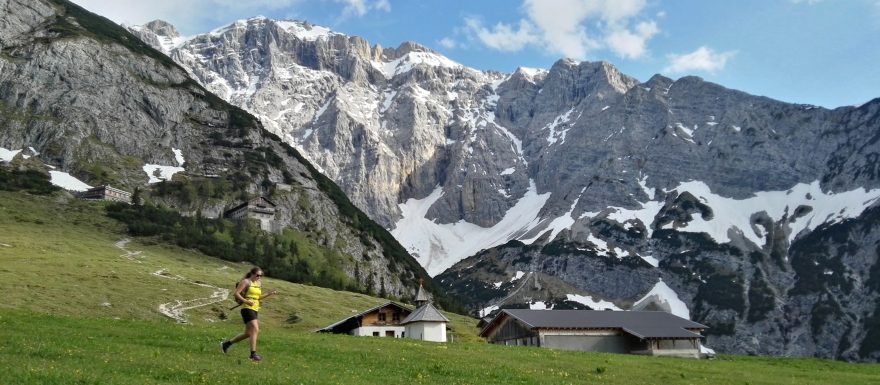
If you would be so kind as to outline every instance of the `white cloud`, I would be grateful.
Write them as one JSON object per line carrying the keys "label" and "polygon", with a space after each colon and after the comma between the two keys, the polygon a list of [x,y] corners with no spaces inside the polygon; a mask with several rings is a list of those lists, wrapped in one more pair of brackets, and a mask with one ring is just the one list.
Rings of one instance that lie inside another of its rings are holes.
{"label": "white cloud", "polygon": [[490,29],[485,28],[473,18],[466,18],[467,29],[471,36],[477,39],[490,48],[503,51],[517,51],[529,46],[540,47],[553,54],[558,54],[577,59],[584,59],[592,52],[599,49],[607,49],[624,58],[634,59],[644,56],[647,51],[647,41],[659,32],[656,22],[649,20],[637,20],[646,7],[646,0],[524,0],[522,6],[526,18],[521,19],[516,27],[512,24],[499,23]]}
{"label": "white cloud", "polygon": [[669,60],[669,65],[662,71],[669,73],[680,73],[692,71],[703,71],[713,73],[724,69],[727,62],[736,52],[730,51],[718,53],[713,52],[713,50],[705,46],[702,46],[693,52],[679,55],[673,54],[667,56]]}
{"label": "white cloud", "polygon": [[491,30],[484,27],[480,21],[474,18],[467,18],[465,22],[467,30],[474,34],[484,44],[489,47],[497,50],[510,52],[519,51],[527,45],[537,43],[539,40],[532,25],[525,20],[521,20],[518,29],[515,29],[509,25],[501,23],[496,24]]}
{"label": "white cloud", "polygon": [[368,13],[371,10],[379,10],[387,12],[390,12],[391,8],[390,4],[388,0],[377,0],[372,2],[365,0],[334,0],[335,2],[345,4],[343,11],[343,16],[354,16],[361,17]]}
{"label": "white cloud", "polygon": [[386,12],[390,12],[391,10],[391,6],[389,1],[387,0],[377,0],[375,3],[373,8],[377,10],[385,11]]}
{"label": "white cloud", "polygon": [[438,41],[438,44],[442,47],[448,49],[453,49],[457,48],[458,44],[457,43],[454,39],[447,37],[444,38]]}
{"label": "white cloud", "polygon": [[364,16],[367,12],[367,4],[362,0],[336,0],[337,2],[345,4],[345,6],[343,9],[343,15],[350,16]]}
{"label": "white cloud", "polygon": [[619,29],[610,33],[606,38],[606,43],[611,51],[623,58],[635,59],[644,55],[647,50],[645,45],[648,40],[659,32],[655,22],[640,22],[636,27],[634,32],[624,29]]}
{"label": "white cloud", "polygon": [[531,0],[525,0],[523,6],[529,19],[534,22],[543,35],[541,44],[545,45],[548,51],[577,59],[584,59],[589,51],[598,45],[595,40],[590,38],[583,23],[591,16],[596,16],[599,9],[599,4],[593,1],[571,0],[547,0],[543,1]]}

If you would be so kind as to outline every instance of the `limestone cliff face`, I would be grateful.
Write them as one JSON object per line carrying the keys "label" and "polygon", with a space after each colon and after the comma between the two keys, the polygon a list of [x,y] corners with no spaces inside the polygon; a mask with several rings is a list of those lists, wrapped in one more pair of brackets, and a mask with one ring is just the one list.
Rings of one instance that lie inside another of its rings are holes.
{"label": "limestone cliff face", "polygon": [[[714,194],[740,200],[760,191],[785,191],[800,183],[820,182],[823,192],[877,187],[876,168],[868,159],[875,142],[863,143],[855,158],[845,158],[872,128],[870,107],[830,109],[788,104],[735,91],[689,76],[675,81],[658,75],[643,83],[623,74],[609,64],[560,60],[548,70],[522,68],[511,74],[477,71],[460,65],[418,44],[407,42],[394,49],[368,45],[367,41],[304,22],[252,18],[182,41],[167,23],[157,22],[131,29],[145,41],[164,51],[208,89],[258,116],[269,129],[297,148],[323,172],[338,183],[355,204],[393,232],[433,275],[476,251],[514,239],[534,240],[560,218],[582,223],[608,207],[640,208],[656,189],[667,190],[689,181],[703,181]],[[438,238],[429,231],[415,234],[401,227],[418,214],[423,226],[448,224],[452,235]],[[469,225],[491,230],[492,235],[473,240],[464,236]],[[399,205],[413,199],[425,205],[423,212],[411,213]],[[458,239],[479,245],[462,252],[444,239]],[[864,172],[849,171],[843,164],[858,164]],[[440,197],[426,201],[435,191]]]}
{"label": "limestone cliff face", "polygon": [[[643,82],[622,74],[609,63],[560,60],[548,70],[521,68],[511,74],[472,70],[412,42],[387,49],[307,23],[253,18],[180,42],[162,22],[133,29],[136,34],[165,52],[207,88],[258,116],[268,128],[298,149],[347,193],[355,204],[392,232],[432,275],[476,309],[498,305],[522,306],[523,302],[580,307],[566,296],[587,296],[628,309],[662,280],[697,320],[713,326],[711,341],[722,352],[806,355],[862,360],[877,360],[877,291],[871,271],[877,270],[875,215],[879,195],[880,99],[858,107],[825,108],[786,103],[733,90],[691,76],[675,80],[657,75]],[[508,283],[519,271],[540,284],[530,289]],[[821,257],[808,249],[824,250]]]}
{"label": "limestone cliff face", "polygon": [[[375,291],[401,298],[412,298],[419,279],[428,275],[386,232],[383,240],[368,231],[369,225],[379,229],[354,207],[334,185],[304,160],[298,152],[264,129],[256,118],[220,99],[189,78],[185,70],[120,27],[65,1],[0,0],[0,147],[11,149],[32,148],[42,162],[93,184],[108,183],[131,190],[138,186],[149,192],[150,173],[143,171],[146,164],[183,167],[174,179],[222,178],[243,195],[271,194],[278,205],[279,225],[299,230],[317,244],[345,256],[343,272]],[[233,196],[226,201],[214,199],[183,202],[168,198],[163,202],[187,213],[202,211],[203,215],[218,215],[223,209],[239,202]],[[147,27],[164,34],[153,42],[169,42],[178,36],[171,25],[151,22]],[[288,191],[274,188],[280,183],[292,186]],[[180,166],[178,155],[186,161]]]}

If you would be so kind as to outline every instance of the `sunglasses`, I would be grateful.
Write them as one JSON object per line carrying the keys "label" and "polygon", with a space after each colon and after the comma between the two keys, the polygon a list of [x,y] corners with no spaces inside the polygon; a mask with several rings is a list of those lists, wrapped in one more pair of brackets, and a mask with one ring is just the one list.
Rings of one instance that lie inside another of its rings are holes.
{"label": "sunglasses", "polygon": [[260,277],[263,277],[263,274],[258,274],[256,275],[254,276],[258,278]]}

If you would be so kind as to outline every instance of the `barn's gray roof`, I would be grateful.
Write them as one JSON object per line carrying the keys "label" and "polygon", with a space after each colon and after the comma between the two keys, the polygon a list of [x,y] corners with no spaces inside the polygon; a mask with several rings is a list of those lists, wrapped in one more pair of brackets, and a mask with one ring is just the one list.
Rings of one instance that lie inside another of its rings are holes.
{"label": "barn's gray roof", "polygon": [[426,303],[426,304],[416,309],[411,314],[401,321],[401,326],[410,323],[422,321],[427,322],[449,322],[449,320],[438,310],[430,303]]}
{"label": "barn's gray roof", "polygon": [[686,329],[707,329],[707,326],[661,311],[601,311],[579,310],[548,310],[506,309],[496,317],[481,331],[481,335],[506,318],[501,316],[505,314],[518,320],[524,324],[534,329],[577,329],[618,328],[629,334],[641,338],[698,338],[702,336]]}

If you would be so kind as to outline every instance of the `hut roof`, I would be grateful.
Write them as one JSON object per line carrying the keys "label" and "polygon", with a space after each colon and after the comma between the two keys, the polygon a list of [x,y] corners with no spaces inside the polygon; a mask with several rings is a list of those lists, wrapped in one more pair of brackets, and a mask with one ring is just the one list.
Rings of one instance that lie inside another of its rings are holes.
{"label": "hut roof", "polygon": [[224,211],[224,215],[228,215],[230,213],[250,205],[252,203],[257,202],[261,200],[266,202],[273,210],[277,205],[265,197],[261,196],[243,202],[231,208]]}
{"label": "hut roof", "polygon": [[343,325],[352,320],[381,309],[387,307],[395,307],[404,312],[408,312],[411,310],[404,306],[391,301],[379,305],[354,315],[350,316],[332,324],[320,329],[316,330],[318,332],[334,332],[334,329]]}
{"label": "hut roof", "polygon": [[540,310],[518,309],[505,309],[480,331],[482,336],[505,319],[511,317],[534,329],[586,329],[609,328],[621,329],[625,332],[639,338],[701,338],[700,334],[693,332],[687,329],[707,329],[707,326],[661,311],[603,311],[581,310]]}
{"label": "hut roof", "polygon": [[438,310],[430,303],[426,303],[426,304],[414,310],[411,314],[401,321],[401,325],[417,322],[449,322],[449,320]]}

